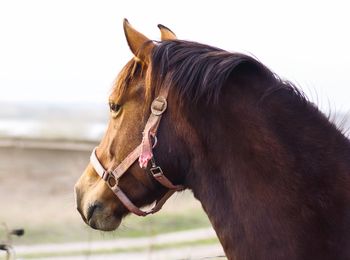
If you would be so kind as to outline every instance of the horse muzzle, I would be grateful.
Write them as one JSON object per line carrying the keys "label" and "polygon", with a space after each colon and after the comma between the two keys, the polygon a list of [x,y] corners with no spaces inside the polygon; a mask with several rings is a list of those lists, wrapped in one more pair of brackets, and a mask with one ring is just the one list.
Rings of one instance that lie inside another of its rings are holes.
{"label": "horse muzzle", "polygon": [[118,228],[121,222],[122,217],[117,214],[115,205],[110,203],[106,201],[101,201],[94,190],[94,189],[83,192],[82,187],[84,187],[79,180],[75,186],[75,195],[76,207],[82,218],[84,222],[92,228],[103,231],[112,231]]}

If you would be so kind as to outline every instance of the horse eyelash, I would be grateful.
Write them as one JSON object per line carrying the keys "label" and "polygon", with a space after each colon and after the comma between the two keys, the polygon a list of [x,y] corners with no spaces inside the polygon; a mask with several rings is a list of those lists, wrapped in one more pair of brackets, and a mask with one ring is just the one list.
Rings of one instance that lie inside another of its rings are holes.
{"label": "horse eyelash", "polygon": [[121,107],[121,105],[114,103],[109,103],[110,110],[114,112],[118,112]]}

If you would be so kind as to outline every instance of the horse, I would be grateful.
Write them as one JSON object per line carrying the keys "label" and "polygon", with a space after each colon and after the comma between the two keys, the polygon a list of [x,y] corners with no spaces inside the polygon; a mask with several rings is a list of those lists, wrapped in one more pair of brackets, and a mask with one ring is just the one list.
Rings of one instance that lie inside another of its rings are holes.
{"label": "horse", "polygon": [[[233,53],[214,47],[194,42],[179,40],[173,32],[160,24],[161,41],[152,41],[132,27],[126,19],[123,24],[126,40],[134,56],[119,73],[109,99],[110,115],[107,130],[99,145],[91,154],[90,162],[75,186],[77,208],[85,222],[94,229],[109,231],[117,229],[124,217],[130,213],[145,216],[160,210],[167,198],[177,191],[189,189],[200,202],[214,229],[228,259],[350,259],[350,143],[344,133],[339,129],[292,83],[282,79],[254,57],[239,53]],[[155,207],[148,212],[139,208],[156,202]]]}

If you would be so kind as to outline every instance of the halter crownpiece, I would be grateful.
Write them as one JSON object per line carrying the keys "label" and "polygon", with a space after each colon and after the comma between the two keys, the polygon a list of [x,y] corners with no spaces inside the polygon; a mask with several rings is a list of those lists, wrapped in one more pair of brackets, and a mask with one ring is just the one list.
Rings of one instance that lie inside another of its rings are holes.
{"label": "halter crownpiece", "polygon": [[[152,137],[157,141],[156,135],[162,115],[167,110],[167,102],[168,88],[162,88],[158,97],[154,99],[151,105],[151,113],[148,119],[143,132],[143,138],[141,144],[134,149],[114,170],[108,171],[103,167],[96,154],[97,146],[92,152],[90,158],[90,162],[97,173],[106,183],[107,185],[129,211],[139,216],[144,216],[155,213],[160,210],[166,201],[177,191],[183,190],[185,187],[181,185],[174,185],[164,174],[161,167],[157,166],[155,162],[152,150],[156,144],[152,144]],[[168,189],[161,199],[157,200],[153,208],[148,211],[143,211],[134,204],[131,201],[118,185],[119,180],[126,172],[138,159],[140,167],[146,169],[150,160],[152,163],[150,170],[151,175],[161,184]]]}

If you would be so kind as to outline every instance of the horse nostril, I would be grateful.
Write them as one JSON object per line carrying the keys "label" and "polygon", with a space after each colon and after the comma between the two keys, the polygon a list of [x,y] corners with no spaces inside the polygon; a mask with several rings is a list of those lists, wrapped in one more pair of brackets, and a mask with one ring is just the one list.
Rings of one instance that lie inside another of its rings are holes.
{"label": "horse nostril", "polygon": [[93,204],[89,206],[87,213],[87,217],[86,218],[88,222],[92,217],[94,213],[95,210],[101,207],[99,204]]}

